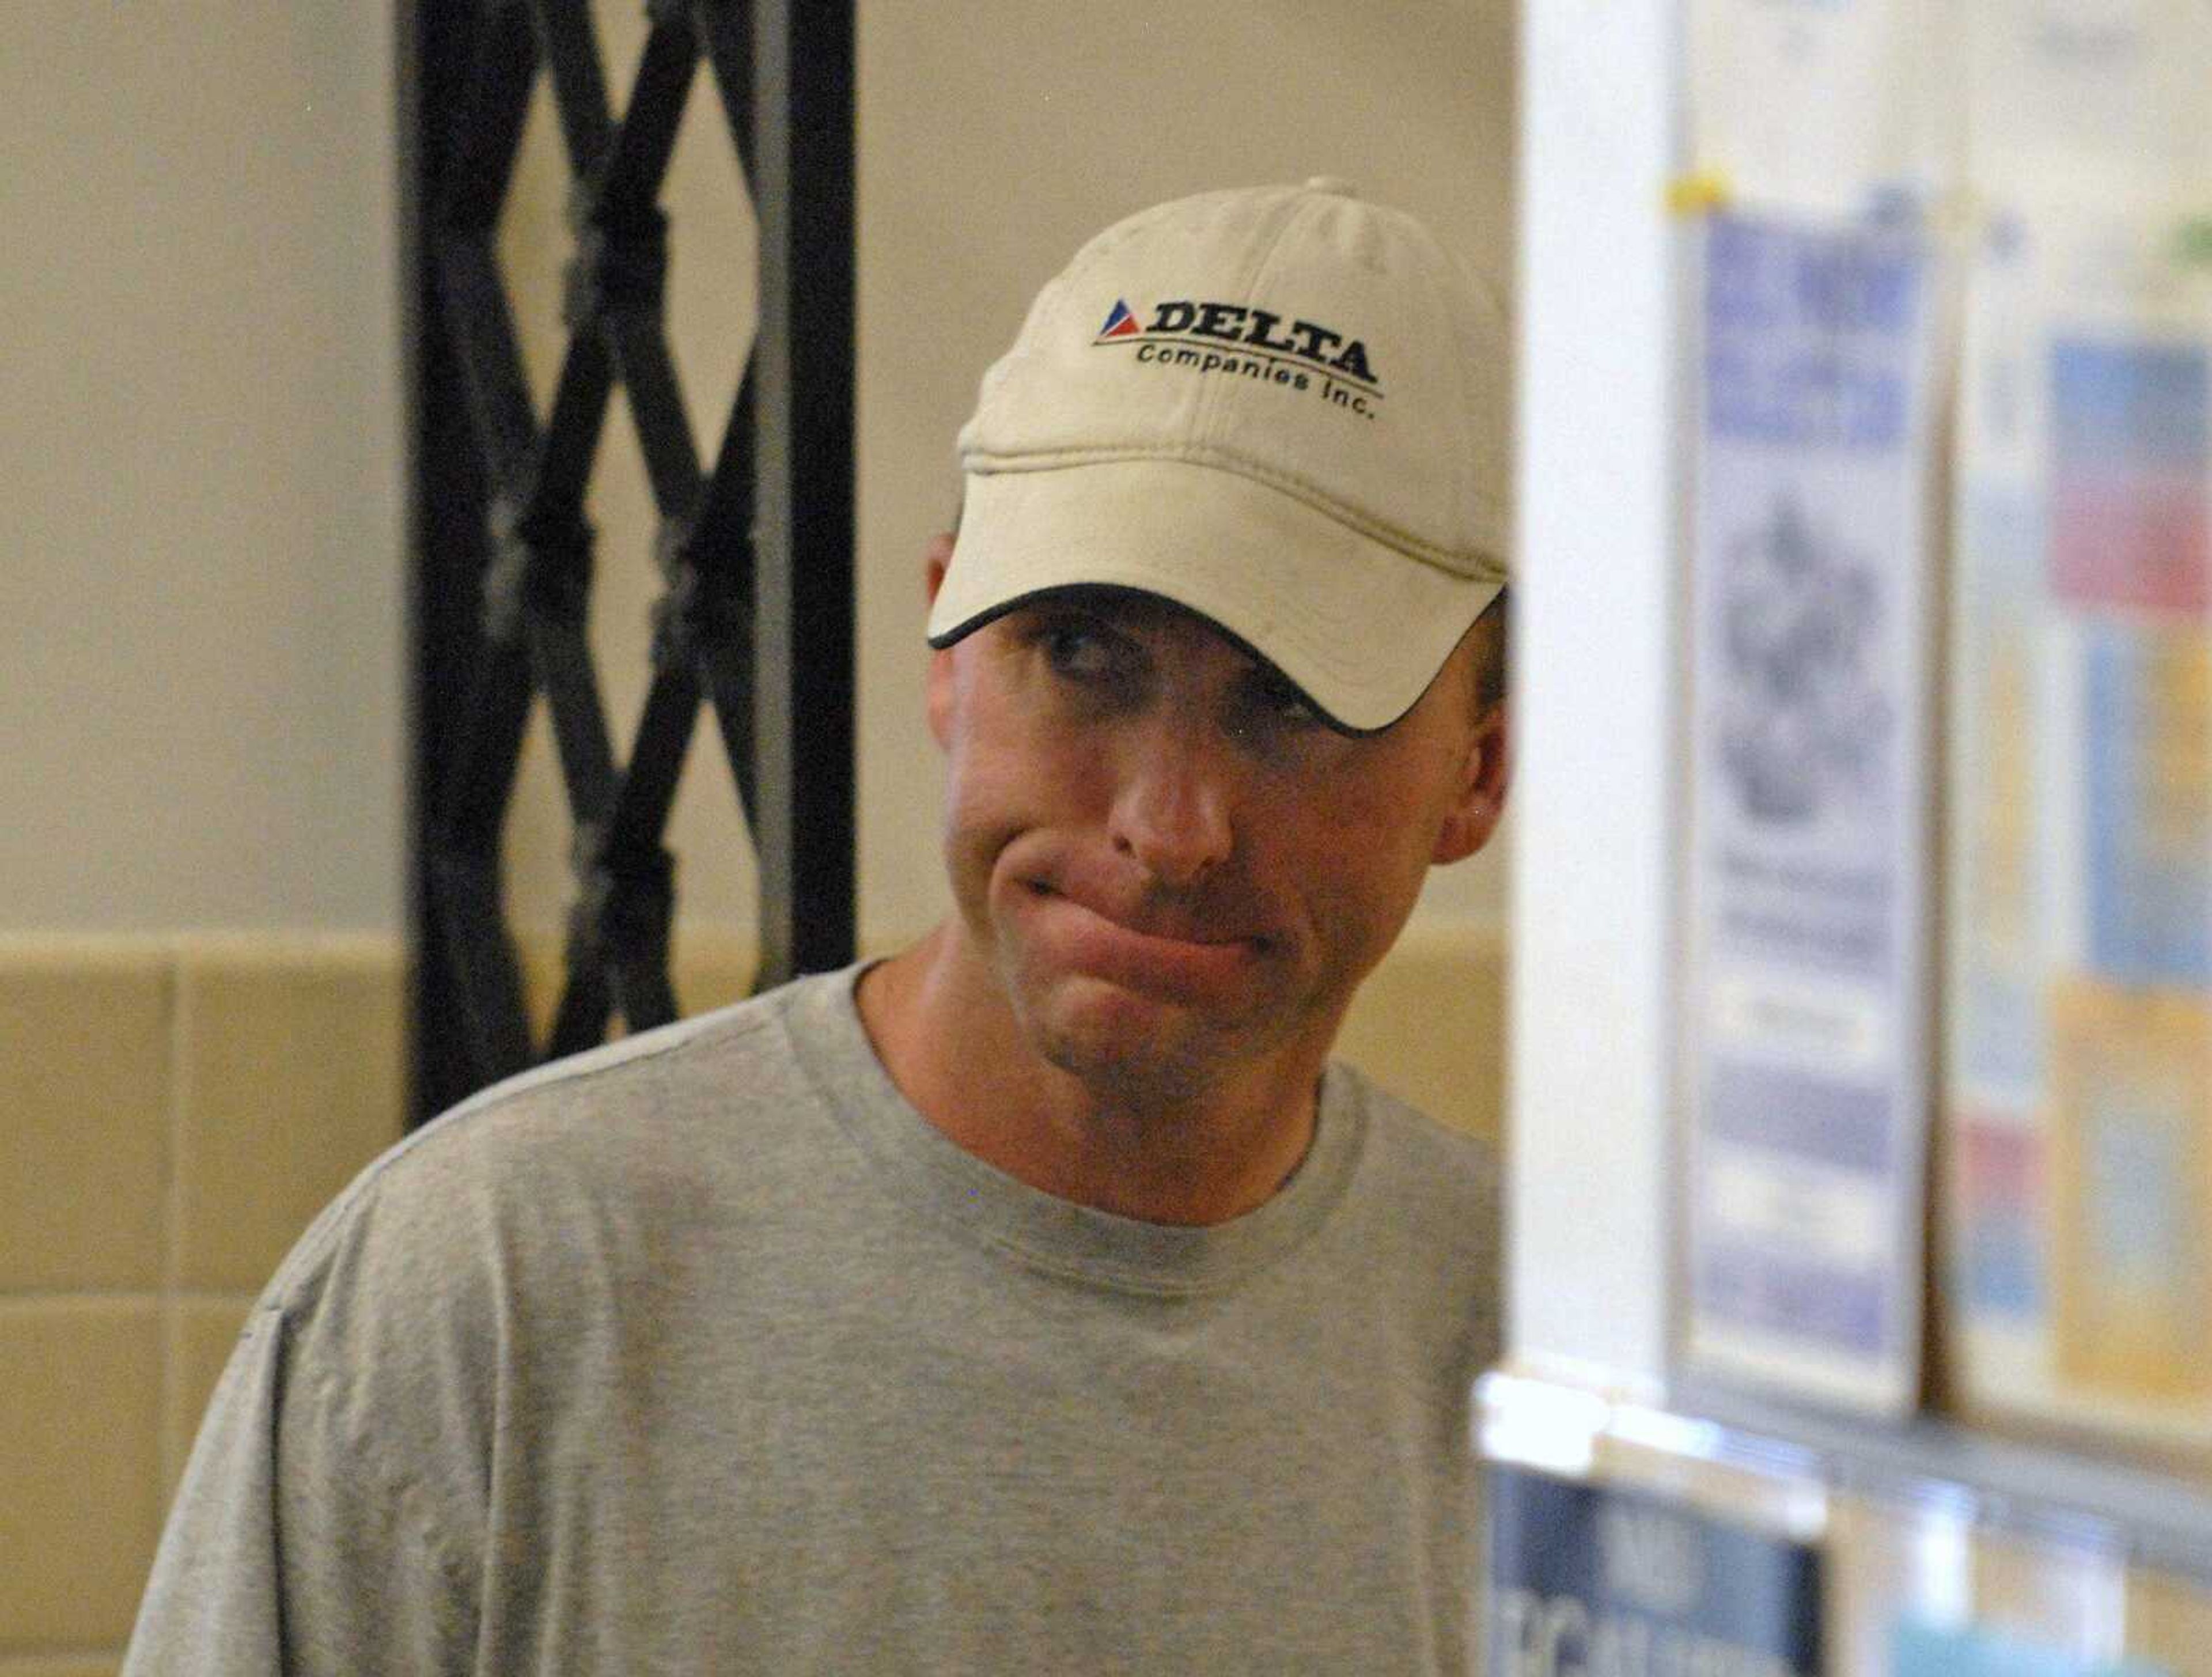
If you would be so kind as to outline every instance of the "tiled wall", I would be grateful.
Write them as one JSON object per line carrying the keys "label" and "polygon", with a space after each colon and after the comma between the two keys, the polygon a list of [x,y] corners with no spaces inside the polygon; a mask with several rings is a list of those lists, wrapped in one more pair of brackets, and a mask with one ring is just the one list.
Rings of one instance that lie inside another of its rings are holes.
{"label": "tiled wall", "polygon": [[[392,940],[240,937],[115,941],[0,939],[0,1677],[105,1677],[118,1667],[163,1516],[213,1385],[252,1298],[299,1231],[362,1165],[400,1134],[404,1101],[403,958]],[[1493,1132],[1501,1106],[1502,957],[1492,939],[1416,932],[1370,981],[1346,1029],[1343,1050],[1398,1091],[1461,1127]],[[696,936],[678,943],[678,988],[694,1011],[741,995],[748,981],[741,950]],[[544,953],[525,958],[540,1012],[550,1004],[552,962]]]}
{"label": "tiled wall", "polygon": [[227,939],[0,943],[0,1677],[88,1677],[115,1669],[163,1516],[204,1403],[254,1294],[312,1214],[400,1129],[403,1095],[400,959],[388,940]]}

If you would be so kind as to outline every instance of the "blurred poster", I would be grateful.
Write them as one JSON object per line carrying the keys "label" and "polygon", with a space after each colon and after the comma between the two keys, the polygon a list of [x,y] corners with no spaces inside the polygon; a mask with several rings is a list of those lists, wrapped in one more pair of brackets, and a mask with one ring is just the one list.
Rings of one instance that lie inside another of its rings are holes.
{"label": "blurred poster", "polygon": [[1893,1677],[2170,1677],[2165,1668],[2137,1660],[2118,1662],[2081,1659],[2020,1636],[1972,1627],[1941,1627],[1907,1622],[1898,1626],[1893,1633],[1891,1669]]}
{"label": "blurred poster", "polygon": [[2179,985],[2201,993],[2212,984],[2212,649],[2201,626],[2092,623],[2084,625],[2081,662],[2085,774],[2081,787],[2088,966],[2101,975],[2144,986]]}
{"label": "blurred poster", "polygon": [[1669,1499],[1635,1491],[1575,1482],[1523,1468],[1493,1463],[1486,1472],[1484,1498],[1489,1529],[1485,1670],[1498,1677],[1569,1677],[1569,1674],[1755,1673],[1763,1677],[1812,1677],[1821,1669],[1821,1560],[1817,1546],[1758,1531]]}
{"label": "blurred poster", "polygon": [[2056,1224],[2052,1325],[2057,1376],[2073,1390],[2111,1401],[2179,1404],[2203,1413],[2212,1398],[2212,1346],[2204,1328],[2212,1308],[2212,1008],[2199,993],[2119,988],[2083,980],[2061,989],[2054,1032]]}
{"label": "blurred poster", "polygon": [[2133,1656],[2136,1645],[2129,1633],[2130,1587],[2125,1549],[2085,1529],[2070,1536],[1984,1527],[1974,1532],[1972,1546],[1972,1601],[1962,1611],[1933,1613],[1899,1601],[1888,1633],[1888,1677],[2172,1677],[2163,1668]]}
{"label": "blurred poster", "polygon": [[2043,404],[2035,353],[2035,298],[2018,228],[2002,223],[1990,228],[1967,273],[1954,476],[1950,854],[1954,933],[1950,943],[1949,1066],[1975,1101],[2004,1119],[2032,1110],[2041,1091],[2043,1047],[2039,808],[2051,784],[2038,711],[2046,660],[2041,639],[2045,539],[2039,449]]}
{"label": "blurred poster", "polygon": [[2050,563],[2053,589],[2065,605],[2149,614],[2166,620],[2202,618],[2208,599],[2207,444],[2212,431],[2212,385],[2203,344],[2163,341],[2142,331],[2106,335],[2074,330],[2053,338],[2048,362],[2051,419]]}
{"label": "blurred poster", "polygon": [[1955,1388],[1970,1412],[2051,1420],[2149,1446],[2212,1443],[2212,1351],[2203,1340],[2212,1279],[2212,269],[2171,239],[2171,216],[2135,203],[2058,205],[2047,195],[1992,216],[1967,289],[1956,486],[1948,779],[1950,921],[1946,976],[1948,1309]]}
{"label": "blurred poster", "polygon": [[1963,35],[1955,9],[1911,0],[1694,0],[1689,9],[1691,167],[1713,181],[1728,201],[1802,212],[1848,216],[1899,195],[1922,200],[1955,181],[1961,105],[1954,63]]}
{"label": "blurred poster", "polygon": [[1972,1515],[1960,1499],[1935,1498],[1894,1500],[1840,1492],[1832,1500],[1826,1557],[1828,1577],[1826,1677],[1893,1677],[1893,1628],[1904,1619],[1946,1625],[1964,1622],[1972,1607]]}
{"label": "blurred poster", "polygon": [[1954,462],[1948,721],[1946,972],[1940,1010],[1946,1029],[1947,1188],[1951,1245],[1945,1290],[1969,1384],[1984,1370],[1996,1383],[2016,1388],[2048,1362],[2052,1219],[2045,965],[2059,908],[2051,860],[2066,842],[2054,829],[2070,732],[2056,714],[2054,672],[2060,662],[2048,631],[2046,449],[2050,396],[2045,366],[2045,297],[2028,231],[2016,216],[1992,217],[1966,267]]}
{"label": "blurred poster", "polygon": [[[2130,1668],[2111,1665],[2126,1652],[2127,1559],[2123,1544],[2093,1526],[2070,1532],[2050,1525],[2039,1529],[1984,1524],[1975,1533],[1972,1558],[1973,1595],[1970,1634],[1960,1649],[1994,1647],[2015,1652],[2023,1663],[1998,1670],[2102,1673]],[[1958,1668],[1970,1672],[1990,1668],[1986,1662],[1967,1662]],[[2039,1658],[2062,1662],[2051,1667],[2032,1662]]]}
{"label": "blurred poster", "polygon": [[1929,413],[1936,356],[1930,258],[1923,241],[1904,234],[1722,215],[1706,224],[1693,530],[1692,828],[1688,894],[1693,982],[1686,1058],[1690,1106],[1682,1354],[1692,1367],[1879,1413],[1905,1411],[1918,1391],[1927,1113],[1928,679],[1931,568]]}

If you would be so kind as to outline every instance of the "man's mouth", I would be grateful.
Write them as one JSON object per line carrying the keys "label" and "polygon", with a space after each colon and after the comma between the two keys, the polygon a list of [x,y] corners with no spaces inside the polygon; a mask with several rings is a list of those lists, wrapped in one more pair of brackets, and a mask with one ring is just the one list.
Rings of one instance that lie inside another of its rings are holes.
{"label": "man's mouth", "polygon": [[1194,916],[1101,904],[1072,896],[1043,880],[1024,882],[1040,912],[1035,923],[1047,952],[1073,969],[1139,988],[1202,989],[1235,979],[1267,947],[1265,936],[1227,930]]}
{"label": "man's mouth", "polygon": [[1133,935],[1160,941],[1210,946],[1265,945],[1266,938],[1256,933],[1228,928],[1201,915],[1151,908],[1124,908],[1086,894],[1066,890],[1042,878],[1024,882],[1034,896],[1063,901]]}

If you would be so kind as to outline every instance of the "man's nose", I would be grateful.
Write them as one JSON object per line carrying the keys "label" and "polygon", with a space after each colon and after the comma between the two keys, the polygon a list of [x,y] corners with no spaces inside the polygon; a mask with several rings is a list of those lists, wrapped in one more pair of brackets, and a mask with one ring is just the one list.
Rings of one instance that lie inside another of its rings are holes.
{"label": "man's nose", "polygon": [[1234,764],[1226,761],[1219,740],[1204,738],[1208,730],[1168,722],[1145,728],[1128,744],[1109,822],[1114,845],[1163,884],[1176,886],[1193,884],[1229,859],[1235,842],[1232,817]]}

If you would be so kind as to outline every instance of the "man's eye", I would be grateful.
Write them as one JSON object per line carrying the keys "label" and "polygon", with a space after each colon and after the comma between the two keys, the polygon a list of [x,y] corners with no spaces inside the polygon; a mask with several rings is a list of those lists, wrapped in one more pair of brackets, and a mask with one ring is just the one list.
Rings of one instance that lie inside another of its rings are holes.
{"label": "man's eye", "polygon": [[1056,673],[1077,680],[1097,680],[1115,675],[1123,662],[1110,635],[1093,624],[1066,621],[1046,627],[1041,640],[1048,662]]}
{"label": "man's eye", "polygon": [[1322,725],[1322,714],[1296,685],[1282,677],[1270,677],[1261,681],[1257,697],[1270,719],[1279,726],[1301,728]]}

